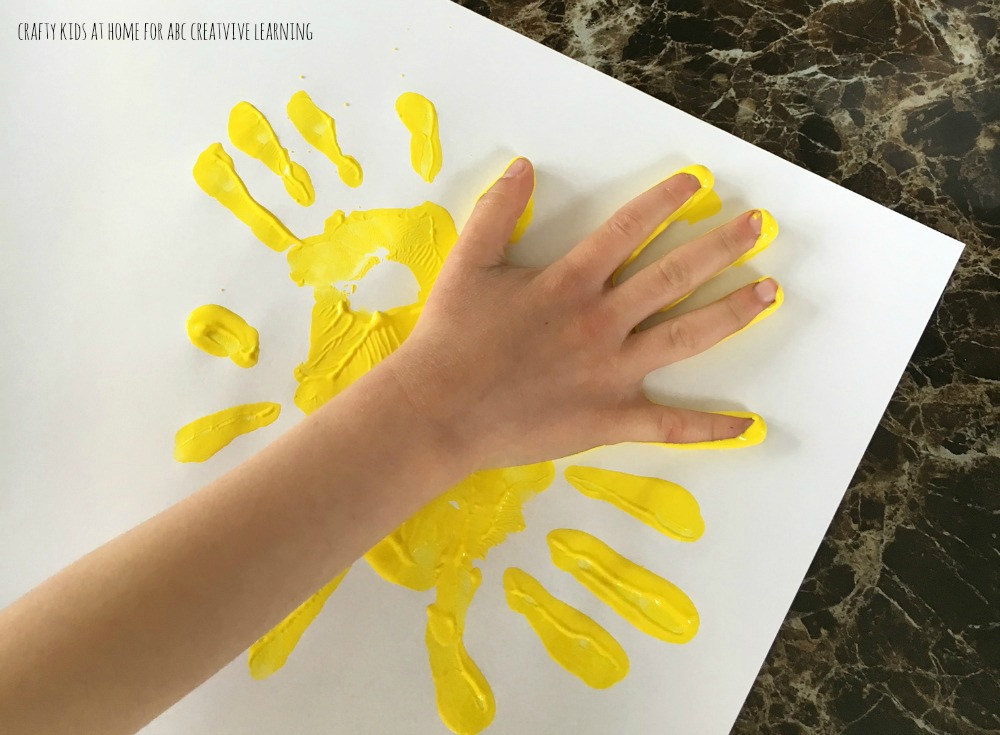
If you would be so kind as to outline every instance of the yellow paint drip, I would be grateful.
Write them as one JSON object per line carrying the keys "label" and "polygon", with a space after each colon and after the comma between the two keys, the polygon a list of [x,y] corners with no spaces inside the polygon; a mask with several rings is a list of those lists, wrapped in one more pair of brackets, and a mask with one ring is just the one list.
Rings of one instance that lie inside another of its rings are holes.
{"label": "yellow paint drip", "polygon": [[[532,222],[534,209],[534,194],[535,182],[533,173],[532,193],[526,205],[524,210],[517,220],[513,232],[509,241],[510,244],[516,244],[522,237]],[[477,201],[501,179],[498,177],[480,195],[477,199]],[[515,157],[508,164],[506,168],[509,168],[519,157]]]}
{"label": "yellow paint drip", "polygon": [[525,616],[551,657],[565,669],[593,688],[604,689],[614,685],[627,675],[629,667],[628,656],[613,636],[587,615],[554,597],[535,579],[520,569],[507,568],[502,579],[509,608]]}
{"label": "yellow paint drip", "polygon": [[677,484],[657,478],[645,477],[591,467],[571,466],[566,469],[564,474],[567,481],[581,493],[591,498],[607,502],[668,537],[685,542],[692,542],[700,538],[704,531],[704,524],[697,501],[691,493]]}
{"label": "yellow paint drip", "polygon": [[282,620],[279,624],[252,645],[248,652],[248,665],[252,678],[263,679],[273,674],[284,666],[288,657],[298,643],[305,631],[322,609],[326,601],[341,582],[346,574],[345,570]]}
{"label": "yellow paint drip", "polygon": [[668,581],[622,556],[598,539],[582,531],[569,529],[558,529],[549,533],[547,539],[553,563],[559,568],[569,573],[598,598],[628,622],[643,632],[662,641],[673,643],[686,643],[697,633],[700,618],[694,605],[684,592]]}
{"label": "yellow paint drip", "polygon": [[439,136],[437,114],[434,105],[422,95],[411,92],[405,92],[396,100],[395,109],[400,119],[410,134],[410,158],[412,167],[426,182],[431,183],[440,171],[442,160],[442,154]]}
{"label": "yellow paint drip", "polygon": [[287,105],[286,109],[288,116],[304,139],[312,146],[328,157],[338,170],[338,174],[343,183],[350,187],[355,188],[361,185],[363,178],[362,168],[356,159],[343,153],[338,143],[335,122],[331,116],[316,105],[305,91],[299,91],[292,96]]}
{"label": "yellow paint drip", "polygon": [[257,364],[259,352],[259,336],[257,330],[252,327],[239,315],[222,306],[209,304],[201,306],[192,311],[186,320],[186,330],[191,343],[208,354],[219,357],[228,357],[239,367],[248,368]]}
{"label": "yellow paint drip", "polygon": [[276,403],[263,402],[235,406],[197,419],[179,429],[175,437],[174,458],[181,462],[201,462],[207,460],[237,437],[268,425],[277,419],[280,412],[280,405]]}
{"label": "yellow paint drip", "polygon": [[199,155],[193,170],[194,179],[203,191],[217,200],[241,221],[248,226],[259,240],[272,249],[280,252],[297,243],[297,238],[269,211],[253,199],[235,170],[233,161],[219,143],[213,143]]}
{"label": "yellow paint drip", "polygon": [[289,196],[301,206],[310,206],[315,201],[315,192],[308,173],[304,167],[292,161],[287,151],[280,143],[275,132],[264,115],[251,104],[244,101],[234,106],[230,112],[228,130],[229,137],[234,146],[249,156],[258,160],[281,179]]}
{"label": "yellow paint drip", "polygon": [[658,236],[670,225],[682,219],[692,224],[717,214],[721,209],[721,200],[713,191],[714,177],[706,167],[699,165],[690,165],[675,172],[672,176],[680,174],[691,174],[699,180],[700,188],[679,208],[664,220],[633,252],[627,259],[615,272],[612,279],[615,283],[624,269],[634,261],[650,242]]}

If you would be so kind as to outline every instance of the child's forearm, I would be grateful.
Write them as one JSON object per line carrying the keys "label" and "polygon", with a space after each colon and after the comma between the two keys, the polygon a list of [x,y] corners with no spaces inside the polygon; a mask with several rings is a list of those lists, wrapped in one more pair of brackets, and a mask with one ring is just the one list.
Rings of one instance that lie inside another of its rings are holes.
{"label": "child's forearm", "polygon": [[434,495],[462,477],[467,468],[459,450],[444,451],[434,429],[416,413],[389,370],[376,370],[259,454],[209,486],[83,558],[0,613],[0,709],[7,733],[133,732],[214,673]]}

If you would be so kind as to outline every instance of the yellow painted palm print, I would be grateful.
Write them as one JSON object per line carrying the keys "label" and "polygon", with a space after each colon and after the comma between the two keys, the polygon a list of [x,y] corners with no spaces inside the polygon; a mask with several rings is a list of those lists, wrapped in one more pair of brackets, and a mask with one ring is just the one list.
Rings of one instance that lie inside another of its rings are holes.
{"label": "yellow painted palm print", "polygon": [[[284,254],[293,284],[313,290],[309,352],[294,370],[296,406],[306,414],[316,410],[401,345],[412,331],[458,232],[448,211],[430,202],[408,208],[331,213],[320,233],[299,238],[248,192],[224,143],[210,143],[194,162],[196,185],[226,208],[266,246]],[[435,590],[435,601],[428,606],[425,640],[441,721],[456,734],[469,735],[483,731],[493,720],[496,705],[490,686],[463,644],[466,613],[482,580],[477,564],[510,534],[524,529],[523,504],[554,481],[552,462],[479,472],[458,483],[366,553],[366,562],[387,581],[414,590]],[[667,643],[683,644],[697,633],[700,618],[692,600],[668,580],[617,553],[609,544],[578,529],[557,529],[547,536],[552,562],[638,630]],[[523,616],[554,661],[589,687],[607,688],[622,680],[630,666],[623,647],[592,618],[553,596],[528,572],[511,568],[502,577],[509,608]],[[686,489],[664,480],[574,465],[565,471],[567,482],[585,496],[613,506],[670,540],[693,543],[705,527],[696,501]],[[239,165],[263,165],[280,179],[292,201],[310,207],[316,197],[308,171],[283,145],[270,121],[254,106],[242,100],[232,108],[227,131],[230,146],[249,157]],[[205,461],[240,435],[266,426],[278,418],[279,404],[267,402],[234,406],[193,421],[176,432],[175,456],[178,461]],[[213,357],[228,359],[243,369],[257,364],[259,333],[234,310],[209,303],[191,310],[186,325],[192,344]],[[401,164],[409,158],[416,187],[432,180],[442,168],[443,157],[435,106],[421,95],[407,91],[394,106],[401,123],[398,144]],[[288,100],[287,117],[305,142],[326,156],[348,188],[362,183],[363,164],[339,146],[334,119],[302,90]],[[346,572],[322,588],[249,649],[250,675],[261,680],[279,671]],[[350,298],[357,283],[383,259],[402,264],[411,270],[419,286],[415,303],[372,313],[352,308]],[[749,446],[764,439],[765,424],[752,413],[755,422],[739,439],[699,446],[713,448]],[[530,204],[517,226],[515,241],[528,228],[533,208]],[[698,195],[701,200],[712,199],[710,176],[708,187]]]}

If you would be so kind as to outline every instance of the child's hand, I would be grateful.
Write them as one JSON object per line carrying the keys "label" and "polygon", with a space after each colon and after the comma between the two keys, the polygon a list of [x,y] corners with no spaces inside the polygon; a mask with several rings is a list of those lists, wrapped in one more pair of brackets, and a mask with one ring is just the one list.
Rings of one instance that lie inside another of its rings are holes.
{"label": "child's hand", "polygon": [[469,470],[541,461],[571,454],[599,445],[623,442],[693,442],[737,437],[749,424],[748,420],[661,406],[649,401],[642,392],[642,379],[653,369],[696,355],[744,327],[775,299],[777,284],[770,279],[740,289],[717,302],[636,334],[632,329],[647,317],[695,289],[751,248],[760,230],[760,218],[749,212],[667,255],[623,283],[613,287],[610,276],[665,219],[699,189],[699,181],[689,174],[677,174],[631,201],[563,258],[545,268],[516,267],[506,263],[505,251],[516,221],[533,191],[531,163],[519,158],[479,201],[437,281],[414,333],[386,363],[418,410],[440,430],[444,442],[465,455]]}

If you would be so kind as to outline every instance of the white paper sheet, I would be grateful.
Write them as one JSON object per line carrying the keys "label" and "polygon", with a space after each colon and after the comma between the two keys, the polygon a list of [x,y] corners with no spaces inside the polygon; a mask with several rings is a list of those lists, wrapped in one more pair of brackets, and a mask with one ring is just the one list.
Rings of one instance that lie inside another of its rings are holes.
{"label": "white paper sheet", "polygon": [[[185,2],[181,3],[12,1],[0,10],[0,100],[4,253],[0,277],[0,415],[0,605],[8,603],[64,565],[180,498],[253,453],[299,419],[291,370],[305,355],[312,293],[292,286],[284,261],[196,187],[190,172],[196,156],[210,141],[223,141],[252,192],[300,235],[316,233],[330,211],[439,202],[462,223],[475,196],[515,153],[532,157],[539,171],[535,223],[519,246],[518,258],[539,263],[555,258],[629,197],[688,162],[712,168],[725,211],[710,222],[675,228],[651,248],[656,253],[751,206],[766,206],[780,222],[781,235],[767,252],[714,282],[696,304],[767,273],[782,281],[788,300],[778,314],[709,353],[650,376],[650,393],[689,407],[753,409],[766,417],[771,431],[765,445],[728,453],[689,453],[628,445],[587,456],[586,463],[679,481],[698,497],[708,530],[695,545],[670,542],[613,509],[578,495],[561,480],[527,507],[527,529],[490,553],[468,623],[467,645],[495,690],[498,715],[489,733],[728,732],[961,249],[961,245],[443,0]],[[436,714],[423,641],[426,596],[391,586],[358,563],[281,672],[263,683],[250,680],[242,656],[149,727],[150,733],[424,733],[445,731]],[[684,647],[659,643],[632,629],[549,563],[544,537],[552,527],[584,528],[678,584],[696,601],[703,623],[695,640]],[[505,608],[499,575],[514,563],[609,628],[632,658],[630,676],[609,691],[590,691],[548,658],[524,620]],[[14,41],[20,21],[122,21],[309,21],[315,38],[308,42]],[[318,204],[304,210],[287,198],[278,179],[234,150],[225,137],[228,109],[243,98],[260,107],[314,179]],[[235,403],[280,400],[285,410],[276,425],[238,440],[204,465],[179,465],[171,459],[173,431],[192,418]],[[189,309],[208,301],[229,305],[261,330],[261,364],[245,372],[190,346],[182,328]],[[364,164],[366,184],[356,192],[341,185],[331,164],[302,142],[283,113],[285,102],[301,88],[336,117],[342,146]],[[443,173],[428,187],[408,167],[405,132],[392,109],[397,95],[418,90],[438,105],[444,153]]]}

